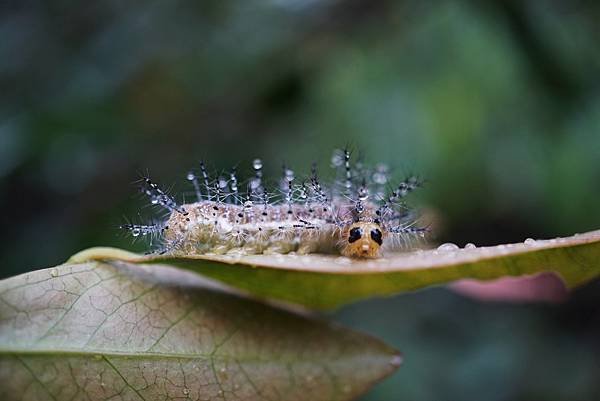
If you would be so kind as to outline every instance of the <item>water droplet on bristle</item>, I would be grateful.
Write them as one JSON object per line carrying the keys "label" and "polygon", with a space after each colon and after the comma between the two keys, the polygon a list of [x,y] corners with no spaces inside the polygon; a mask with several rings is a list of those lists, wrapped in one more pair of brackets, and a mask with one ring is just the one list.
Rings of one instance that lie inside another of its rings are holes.
{"label": "water droplet on bristle", "polygon": [[335,150],[333,154],[331,160],[331,164],[335,167],[339,167],[343,165],[344,163],[344,155],[343,151],[339,150]]}
{"label": "water droplet on bristle", "polygon": [[261,184],[261,180],[255,178],[250,181],[250,187],[252,190],[256,190]]}
{"label": "water droplet on bristle", "polygon": [[464,247],[466,249],[475,249],[477,248],[475,244],[471,243],[467,243]]}
{"label": "water droplet on bristle", "polygon": [[382,185],[387,183],[388,179],[388,166],[383,164],[379,164],[376,166],[376,170],[373,176],[373,181],[377,184]]}
{"label": "water droplet on bristle", "polygon": [[260,170],[263,167],[262,160],[257,158],[258,159],[254,159],[252,164],[254,169],[256,170]]}
{"label": "water droplet on bristle", "polygon": [[524,244],[529,245],[534,245],[536,244],[536,240],[532,238],[527,238],[526,240],[525,238]]}

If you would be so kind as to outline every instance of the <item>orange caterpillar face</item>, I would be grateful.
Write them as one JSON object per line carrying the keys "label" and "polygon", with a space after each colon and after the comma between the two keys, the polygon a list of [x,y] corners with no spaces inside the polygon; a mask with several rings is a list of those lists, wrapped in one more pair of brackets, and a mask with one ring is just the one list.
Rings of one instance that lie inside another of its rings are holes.
{"label": "orange caterpillar face", "polygon": [[374,258],[379,256],[379,251],[383,241],[383,234],[381,228],[378,224],[366,222],[356,222],[344,229],[342,235],[341,254],[345,256],[351,257]]}

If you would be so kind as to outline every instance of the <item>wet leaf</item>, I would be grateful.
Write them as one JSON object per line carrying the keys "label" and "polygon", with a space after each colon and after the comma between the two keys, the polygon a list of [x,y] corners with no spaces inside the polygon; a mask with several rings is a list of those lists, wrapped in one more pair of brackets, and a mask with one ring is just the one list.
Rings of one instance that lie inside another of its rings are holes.
{"label": "wet leaf", "polygon": [[398,353],[375,339],[320,321],[301,316],[227,293],[193,273],[158,265],[139,266],[119,261],[64,265],[11,278],[0,282],[0,399],[4,401],[21,400],[185,400],[350,400],[361,394],[373,384],[396,369],[400,361]]}
{"label": "wet leaf", "polygon": [[261,298],[276,299],[318,309],[331,309],[350,302],[374,296],[385,296],[450,282],[464,278],[491,280],[499,277],[532,275],[542,272],[555,272],[563,279],[568,289],[588,281],[600,274],[600,230],[570,237],[550,240],[529,240],[524,243],[465,249],[456,249],[452,246],[444,246],[440,249],[397,254],[374,260],[358,260],[329,255],[259,255],[237,256],[231,255],[217,256],[142,256],[110,248],[93,248],[75,255],[72,260],[77,261],[89,260],[116,259],[143,264],[162,263],[190,270],[220,281]]}

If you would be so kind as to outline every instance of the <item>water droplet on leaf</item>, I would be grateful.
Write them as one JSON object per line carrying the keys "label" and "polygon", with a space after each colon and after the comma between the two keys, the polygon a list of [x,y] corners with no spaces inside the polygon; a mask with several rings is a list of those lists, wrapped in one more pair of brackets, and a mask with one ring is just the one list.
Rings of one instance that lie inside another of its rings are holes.
{"label": "water droplet on leaf", "polygon": [[448,251],[455,250],[459,249],[458,245],[457,245],[453,243],[445,243],[441,245],[437,248],[437,249],[441,251]]}

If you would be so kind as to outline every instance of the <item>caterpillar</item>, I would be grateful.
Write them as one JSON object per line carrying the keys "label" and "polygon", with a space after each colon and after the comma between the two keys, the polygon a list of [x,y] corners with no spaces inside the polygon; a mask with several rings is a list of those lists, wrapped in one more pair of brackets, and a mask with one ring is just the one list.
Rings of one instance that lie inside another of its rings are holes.
{"label": "caterpillar", "polygon": [[329,187],[320,181],[314,162],[308,176],[299,180],[292,169],[284,166],[282,176],[276,184],[268,186],[263,176],[263,162],[259,159],[252,160],[252,176],[241,185],[235,168],[226,174],[211,177],[203,161],[198,171],[189,171],[187,178],[194,190],[195,202],[180,204],[146,175],[140,179],[140,191],[149,198],[151,204],[160,208],[166,213],[162,219],[148,224],[127,223],[119,226],[134,237],[148,237],[153,252],[161,254],[282,254],[335,253],[354,258],[376,258],[382,255],[383,250],[397,251],[409,247],[415,238],[423,237],[428,228],[416,226],[417,215],[404,201],[405,197],[424,183],[420,178],[411,175],[394,187],[389,188],[389,168],[381,163],[371,168],[361,163],[352,164],[350,150],[335,150],[330,163],[336,172],[336,178]]}

